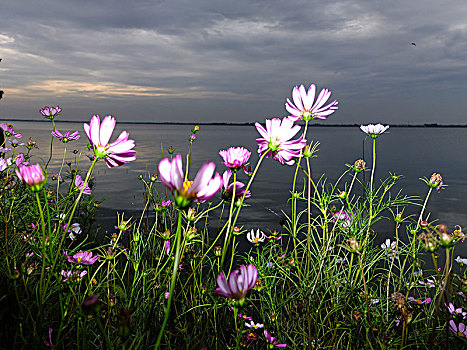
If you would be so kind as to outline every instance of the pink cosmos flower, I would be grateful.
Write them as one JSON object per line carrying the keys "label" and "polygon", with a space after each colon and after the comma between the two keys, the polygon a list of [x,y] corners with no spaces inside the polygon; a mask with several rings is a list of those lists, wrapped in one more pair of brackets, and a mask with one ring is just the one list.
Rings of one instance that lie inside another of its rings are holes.
{"label": "pink cosmos flower", "polygon": [[205,162],[200,169],[195,177],[194,181],[185,180],[182,165],[182,156],[179,154],[171,161],[168,157],[161,160],[158,167],[160,180],[162,184],[170,190],[174,191],[174,201],[179,207],[184,208],[190,205],[192,201],[202,203],[213,198],[215,194],[222,186],[222,177],[217,173],[213,176],[215,169],[215,164],[212,162]]}
{"label": "pink cosmos flower", "polygon": [[82,279],[87,273],[87,271],[85,270],[79,271],[81,270],[77,270],[73,272],[71,271],[62,270],[60,274],[64,277],[61,281],[63,283],[67,282],[71,277],[74,281],[78,281]]}
{"label": "pink cosmos flower", "polygon": [[350,213],[344,210],[340,210],[333,214],[333,219],[339,223],[343,229],[347,230],[350,229],[355,218],[356,214],[354,213]]}
{"label": "pink cosmos flower", "polygon": [[165,201],[162,201],[161,204],[162,207],[166,207],[165,208],[170,206],[172,202],[169,200]]}
{"label": "pink cosmos flower", "polygon": [[47,119],[53,120],[57,114],[58,115],[62,110],[58,105],[55,107],[51,107],[45,106],[44,108],[40,109],[40,113]]}
{"label": "pink cosmos flower", "polygon": [[52,335],[53,329],[51,328],[49,328],[48,335],[49,335],[48,340],[46,340],[44,341],[44,345],[51,348],[54,348],[54,344],[52,342]]}
{"label": "pink cosmos flower", "polygon": [[363,132],[370,136],[374,139],[378,137],[379,135],[384,133],[388,128],[389,130],[389,125],[385,126],[381,124],[375,124],[377,125],[370,124],[368,125],[361,125],[360,128]]}
{"label": "pink cosmos flower", "polygon": [[231,147],[226,150],[219,151],[219,155],[225,160],[221,163],[225,166],[236,170],[244,166],[248,161],[252,153],[245,148],[241,147]]}
{"label": "pink cosmos flower", "polygon": [[249,264],[247,268],[244,264],[240,266],[240,270],[234,270],[230,275],[227,283],[224,273],[222,271],[217,277],[217,281],[218,287],[215,291],[215,294],[238,301],[240,306],[244,304],[245,297],[249,290],[253,288],[256,282],[258,275],[257,269],[253,264]]}
{"label": "pink cosmos flower", "polygon": [[97,255],[93,257],[93,256],[92,252],[79,252],[81,253],[77,253],[72,256],[67,256],[67,261],[73,263],[85,265],[91,265],[95,263],[99,258],[99,256]]}
{"label": "pink cosmos flower", "polygon": [[293,124],[293,119],[287,117],[281,120],[277,118],[269,119],[266,120],[266,129],[259,122],[255,123],[258,132],[261,134],[262,138],[257,138],[258,146],[258,151],[262,156],[265,152],[267,157],[273,157],[273,159],[278,161],[282,164],[293,165],[295,161],[294,158],[299,156],[302,149],[306,145],[306,140],[302,136],[298,139],[294,140],[289,140],[299,132],[301,126]]}
{"label": "pink cosmos flower", "polygon": [[96,157],[103,158],[109,168],[116,167],[135,160],[136,158],[134,149],[132,150],[135,145],[134,140],[128,139],[129,135],[127,131],[123,131],[115,141],[109,144],[109,141],[115,128],[116,122],[112,116],[106,116],[101,123],[99,115],[94,115],[91,119],[90,124],[84,124],[84,129],[89,139],[92,148]]}
{"label": "pink cosmos flower", "polygon": [[288,345],[285,344],[278,344],[278,342],[277,338],[272,336],[267,330],[266,328],[264,331],[264,335],[271,346],[277,347],[284,348]]}
{"label": "pink cosmos flower", "polygon": [[6,168],[12,164],[11,162],[11,158],[6,159],[0,158],[0,171],[2,171],[6,169]]}
{"label": "pink cosmos flower", "polygon": [[[223,174],[222,178],[223,180],[223,186],[224,190],[222,196],[225,200],[231,200],[232,198],[233,193],[234,183],[229,184],[230,179],[232,175],[232,173],[230,170],[226,170]],[[245,194],[245,200],[246,199],[251,197],[251,193],[249,190],[245,193],[244,184],[241,182],[236,181],[238,182],[235,182],[235,199],[241,198],[244,194]]]}
{"label": "pink cosmos flower", "polygon": [[59,132],[58,129],[55,129],[51,134],[56,137],[61,141],[64,143],[66,143],[69,141],[77,140],[81,137],[80,136],[78,131],[71,133],[71,131],[66,131],[64,135]]}
{"label": "pink cosmos flower", "polygon": [[42,189],[46,181],[46,177],[43,172],[39,164],[34,164],[36,165],[22,166],[15,170],[17,176],[18,176],[19,180],[26,183],[32,191],[36,192]]}
{"label": "pink cosmos flower", "polygon": [[299,87],[295,86],[292,92],[293,104],[288,98],[285,106],[287,111],[291,114],[290,118],[294,121],[300,120],[325,119],[336,110],[338,109],[337,105],[339,101],[335,100],[327,105],[323,106],[332,94],[328,89],[322,89],[315,102],[316,85],[311,84],[307,93],[303,84]]}
{"label": "pink cosmos flower", "polygon": [[450,320],[449,323],[449,329],[451,332],[464,339],[467,339],[467,329],[465,324],[463,323],[459,323],[458,325],[453,321],[455,320]]}
{"label": "pink cosmos flower", "polygon": [[8,137],[13,136],[17,138],[21,138],[22,136],[22,134],[15,132],[12,125],[11,124],[1,123],[0,126],[3,131],[4,131],[6,136]]}
{"label": "pink cosmos flower", "polygon": [[[87,182],[86,184],[80,175],[76,175],[74,182],[76,187],[81,191],[82,189],[83,194],[85,194],[90,195],[92,192]],[[84,190],[83,188],[84,185]]]}
{"label": "pink cosmos flower", "polygon": [[8,143],[12,145],[12,147],[16,148],[16,147],[20,146],[24,146],[25,144],[22,142],[16,139],[8,139]]}
{"label": "pink cosmos flower", "polygon": [[24,154],[20,153],[16,156],[15,162],[17,167],[24,166],[29,164],[29,162],[25,162],[24,159],[25,159]]}
{"label": "pink cosmos flower", "polygon": [[460,307],[456,309],[451,301],[448,305],[445,304],[446,308],[447,307],[450,314],[456,316],[462,316],[463,320],[467,318],[467,312],[465,311]]}

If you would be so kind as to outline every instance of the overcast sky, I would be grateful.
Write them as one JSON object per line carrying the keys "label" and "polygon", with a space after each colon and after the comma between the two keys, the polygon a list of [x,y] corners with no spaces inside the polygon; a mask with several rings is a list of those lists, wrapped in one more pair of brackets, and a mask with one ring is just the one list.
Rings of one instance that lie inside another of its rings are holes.
{"label": "overcast sky", "polygon": [[0,88],[6,92],[0,103],[0,117],[40,118],[38,109],[45,105],[60,105],[63,109],[63,119],[87,121],[92,114],[112,114],[121,121],[222,121],[233,122],[262,121],[266,118],[287,115],[284,104],[295,85],[316,83],[318,89],[328,88],[339,102],[339,110],[328,119],[328,123],[366,123],[371,122],[398,123],[467,123],[467,0],[330,0],[326,1],[264,0],[173,0],[161,1],[73,0],[0,0]]}

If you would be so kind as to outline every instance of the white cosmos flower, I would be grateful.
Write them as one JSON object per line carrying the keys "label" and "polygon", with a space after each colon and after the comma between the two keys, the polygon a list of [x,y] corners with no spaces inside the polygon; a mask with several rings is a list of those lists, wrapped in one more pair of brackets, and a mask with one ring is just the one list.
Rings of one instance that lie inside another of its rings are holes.
{"label": "white cosmos flower", "polygon": [[252,319],[250,322],[251,323],[245,322],[245,326],[249,328],[257,329],[265,327],[264,326],[264,325],[259,323],[255,323]]}
{"label": "white cosmos flower", "polygon": [[371,124],[367,125],[361,125],[360,128],[362,131],[373,138],[377,138],[379,135],[384,133],[389,127],[389,125],[385,126],[381,124],[375,124],[377,125]]}
{"label": "white cosmos flower", "polygon": [[265,236],[263,232],[258,229],[257,228],[256,234],[253,228],[251,231],[247,233],[247,240],[253,244],[259,244],[259,243],[264,241],[265,240]]}
{"label": "white cosmos flower", "polygon": [[467,258],[462,258],[459,256],[454,260],[458,263],[463,265],[467,265]]}
{"label": "white cosmos flower", "polygon": [[[385,255],[389,257],[395,256],[394,255],[394,254],[396,247],[396,241],[392,241],[388,238],[389,239],[386,239],[384,243],[381,244],[381,248],[386,251]],[[397,255],[401,254],[398,252],[397,252]],[[398,258],[397,256],[395,257]]]}

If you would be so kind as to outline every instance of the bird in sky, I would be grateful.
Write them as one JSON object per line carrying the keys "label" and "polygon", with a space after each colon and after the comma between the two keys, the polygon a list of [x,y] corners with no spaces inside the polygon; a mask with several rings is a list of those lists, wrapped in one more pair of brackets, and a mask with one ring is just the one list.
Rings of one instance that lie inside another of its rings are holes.
{"label": "bird in sky", "polygon": [[416,43],[414,42],[412,42],[411,45],[416,46]]}

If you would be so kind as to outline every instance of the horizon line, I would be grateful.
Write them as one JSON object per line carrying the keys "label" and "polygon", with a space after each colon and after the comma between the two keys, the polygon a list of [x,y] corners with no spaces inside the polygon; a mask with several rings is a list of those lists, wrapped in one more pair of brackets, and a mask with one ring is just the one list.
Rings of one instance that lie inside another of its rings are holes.
{"label": "horizon line", "polygon": [[[122,124],[147,125],[194,125],[239,126],[254,126],[256,122],[200,122],[202,121],[194,122],[185,122],[163,121],[159,122],[149,121],[120,121],[117,123]],[[392,127],[416,127],[449,128],[456,127],[467,128],[467,124],[446,124],[430,123],[416,124],[398,123],[396,124],[388,124]],[[359,127],[363,124],[356,123],[340,124],[329,124],[317,123],[312,126],[319,127]],[[25,122],[49,122],[49,119],[30,119],[8,118],[0,117],[0,121]],[[68,123],[87,123],[90,121],[60,120],[61,122]]]}

